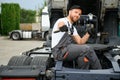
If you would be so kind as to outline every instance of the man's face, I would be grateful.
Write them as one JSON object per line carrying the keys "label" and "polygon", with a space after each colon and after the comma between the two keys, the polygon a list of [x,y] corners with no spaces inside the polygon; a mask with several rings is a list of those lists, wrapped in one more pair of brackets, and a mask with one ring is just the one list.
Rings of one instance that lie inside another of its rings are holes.
{"label": "man's face", "polygon": [[81,14],[82,14],[82,10],[78,9],[73,9],[69,11],[69,15],[72,22],[75,22],[79,19]]}

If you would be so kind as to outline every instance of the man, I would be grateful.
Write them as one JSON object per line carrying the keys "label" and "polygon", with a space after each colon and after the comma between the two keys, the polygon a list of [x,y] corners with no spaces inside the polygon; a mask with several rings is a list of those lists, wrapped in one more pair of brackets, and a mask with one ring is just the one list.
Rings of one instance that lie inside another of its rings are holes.
{"label": "man", "polygon": [[[77,63],[79,68],[82,69],[101,69],[101,66],[99,61],[93,49],[86,45],[85,44],[89,38],[91,34],[90,31],[91,30],[87,30],[86,34],[81,38],[78,34],[76,29],[72,24],[77,21],[78,21],[78,18],[79,20],[81,13],[82,15],[82,10],[79,5],[75,5],[73,6],[69,9],[69,13],[67,17],[61,18],[57,20],[53,28],[52,33],[52,51],[53,55],[56,60],[59,60],[59,56],[61,61],[62,60],[69,61],[76,60]],[[71,36],[67,36],[68,37],[64,36],[66,33],[70,35]],[[69,37],[70,39],[66,42],[65,42],[66,40],[64,42],[64,39],[68,39]],[[65,45],[61,47],[60,45]]]}

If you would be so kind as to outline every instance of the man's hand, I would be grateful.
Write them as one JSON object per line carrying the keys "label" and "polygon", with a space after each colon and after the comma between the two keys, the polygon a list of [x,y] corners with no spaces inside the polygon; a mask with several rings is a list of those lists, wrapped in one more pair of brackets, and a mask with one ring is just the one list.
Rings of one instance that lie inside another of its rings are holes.
{"label": "man's hand", "polygon": [[54,33],[61,32],[59,31],[63,32],[67,32],[68,31],[68,27],[66,26],[64,22],[59,22],[58,25],[58,30],[54,31]]}
{"label": "man's hand", "polygon": [[87,31],[90,36],[93,35],[92,29],[87,29]]}
{"label": "man's hand", "polygon": [[67,32],[68,31],[68,27],[65,25],[64,25],[59,28],[61,32]]}
{"label": "man's hand", "polygon": [[86,33],[87,31],[89,35],[92,36],[94,35],[94,29],[93,25],[89,25],[91,26],[87,26],[86,31]]}

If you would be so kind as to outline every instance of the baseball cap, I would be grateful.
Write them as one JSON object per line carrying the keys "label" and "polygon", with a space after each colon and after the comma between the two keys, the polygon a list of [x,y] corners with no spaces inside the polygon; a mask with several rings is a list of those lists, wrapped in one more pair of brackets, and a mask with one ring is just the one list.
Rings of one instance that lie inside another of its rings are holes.
{"label": "baseball cap", "polygon": [[71,6],[69,10],[76,9],[83,9],[78,5],[73,5],[72,8]]}

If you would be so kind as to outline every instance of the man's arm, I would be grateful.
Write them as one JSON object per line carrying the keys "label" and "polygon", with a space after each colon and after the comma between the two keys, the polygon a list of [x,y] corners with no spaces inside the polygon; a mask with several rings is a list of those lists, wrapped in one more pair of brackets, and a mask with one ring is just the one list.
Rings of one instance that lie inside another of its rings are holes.
{"label": "man's arm", "polygon": [[62,21],[58,23],[58,28],[64,27],[62,26],[66,24]]}
{"label": "man's arm", "polygon": [[[88,40],[90,36],[88,33],[88,31],[82,38],[78,35],[74,35],[73,38],[77,44],[85,44]],[[66,25],[65,24],[64,22],[59,22],[58,25],[58,29],[59,29],[64,26],[62,25]]]}
{"label": "man's arm", "polygon": [[90,36],[87,32],[82,38],[78,35],[74,35],[73,38],[74,39],[76,43],[81,45],[86,43],[88,40]]}

